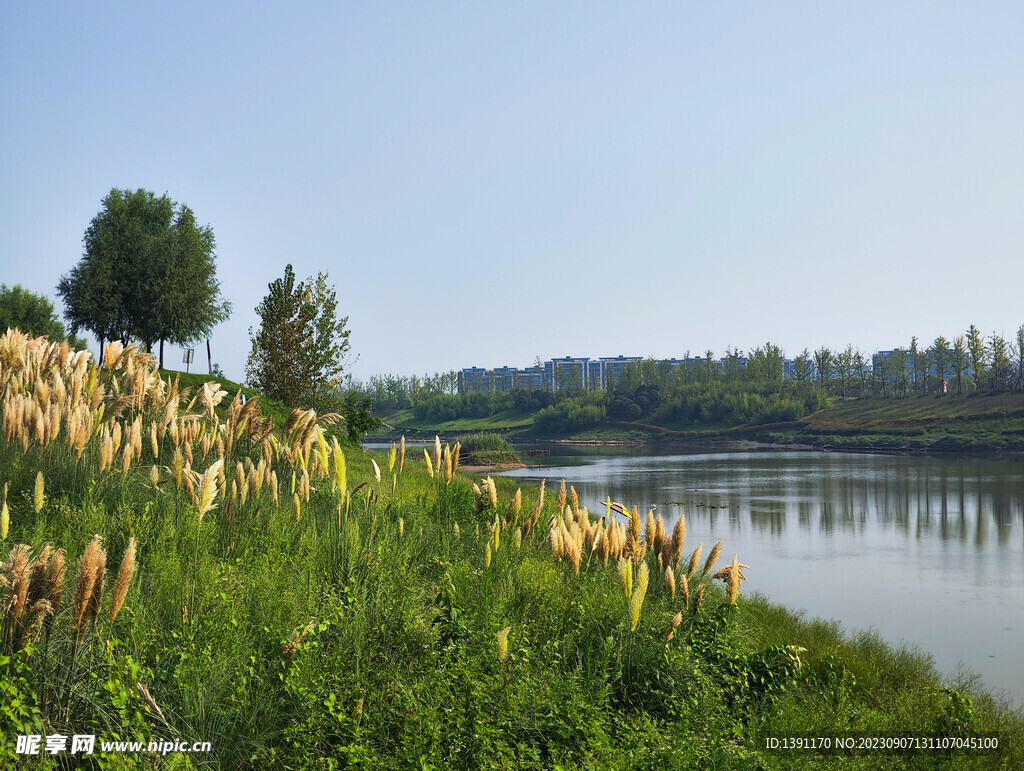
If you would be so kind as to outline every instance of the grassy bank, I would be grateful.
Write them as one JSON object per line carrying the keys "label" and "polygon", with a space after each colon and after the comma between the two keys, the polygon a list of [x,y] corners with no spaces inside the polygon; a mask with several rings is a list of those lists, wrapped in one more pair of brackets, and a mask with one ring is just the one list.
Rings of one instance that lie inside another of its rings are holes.
{"label": "grassy bank", "polygon": [[[830,768],[1000,768],[1024,766],[1024,726],[1020,714],[961,683],[942,683],[925,657],[864,636],[846,640],[835,626],[805,620],[740,590],[743,568],[725,543],[720,550],[638,513],[612,527],[577,506],[573,491],[467,478],[434,449],[372,455],[330,443],[311,412],[292,416],[285,431],[263,435],[254,406],[224,405],[209,391],[192,406],[129,353],[101,372],[38,343],[0,342],[5,433],[0,448],[10,523],[4,542],[3,626],[0,630],[0,756],[29,768],[54,764],[47,754],[28,762],[13,753],[17,734],[208,740],[212,751],[187,755],[96,755],[87,763],[98,768]],[[764,738],[800,732],[963,735],[1001,730],[1001,755],[960,752],[828,755],[768,752]],[[47,578],[58,558],[67,567],[63,588]],[[133,552],[138,566],[124,582],[118,579]]]}
{"label": "grassy bank", "polygon": [[840,400],[802,419],[774,424],[705,425],[695,428],[677,424],[661,425],[655,423],[606,420],[587,430],[569,435],[539,437],[528,417],[518,413],[497,415],[492,418],[453,422],[432,427],[424,423],[416,428],[419,432],[449,434],[453,426],[471,422],[475,425],[499,432],[514,439],[563,438],[609,440],[643,440],[650,443],[699,442],[713,440],[744,440],[845,449],[978,451],[1024,450],[1024,393],[1014,392],[938,398],[933,396],[898,399],[875,398]]}

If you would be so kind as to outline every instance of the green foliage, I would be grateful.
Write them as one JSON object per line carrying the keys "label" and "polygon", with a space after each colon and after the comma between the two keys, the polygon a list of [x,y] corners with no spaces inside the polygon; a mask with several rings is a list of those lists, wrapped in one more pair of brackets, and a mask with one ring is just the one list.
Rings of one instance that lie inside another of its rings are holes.
{"label": "green foliage", "polygon": [[333,406],[336,390],[340,387],[344,358],[350,347],[347,317],[338,318],[336,292],[327,283],[327,275],[323,273],[296,284],[294,270],[287,264],[283,278],[277,279],[269,285],[269,293],[255,309],[261,320],[259,330],[250,332],[252,346],[246,369],[248,383],[269,397],[291,407],[310,407],[322,411]]}
{"label": "green foliage", "polygon": [[[0,284],[0,333],[9,328],[16,328],[27,334],[47,337],[54,342],[59,342],[69,338],[57,317],[52,303],[47,297],[33,293],[18,285],[10,288],[4,284]],[[73,347],[80,349],[85,347],[84,341],[72,337],[69,341]]]}
{"label": "green foliage", "polygon": [[92,220],[84,236],[85,254],[71,272],[60,279],[57,289],[65,304],[65,315],[73,332],[83,329],[93,332],[101,342],[119,339],[125,344],[138,339],[149,352],[157,340],[183,344],[209,336],[214,326],[229,317],[230,304],[221,298],[214,257],[215,241],[211,227],[197,225],[194,213],[186,206],[175,203],[166,195],[157,198],[151,191],[113,190],[104,198],[102,211]]}
{"label": "green foliage", "polygon": [[485,465],[507,463],[515,463],[519,461],[519,457],[505,438],[497,434],[491,433],[474,433],[461,436],[459,440],[461,448],[461,463],[468,465]]}
{"label": "green foliage", "polygon": [[581,431],[596,425],[606,417],[606,408],[603,403],[603,398],[596,394],[584,394],[579,396],[567,398],[539,411],[535,417],[534,426],[537,431],[554,434],[566,434]]}

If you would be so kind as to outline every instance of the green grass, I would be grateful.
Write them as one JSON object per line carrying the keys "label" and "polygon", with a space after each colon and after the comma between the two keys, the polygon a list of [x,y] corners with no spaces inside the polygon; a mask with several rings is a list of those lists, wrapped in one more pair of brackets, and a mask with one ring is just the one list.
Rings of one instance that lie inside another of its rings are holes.
{"label": "green grass", "polygon": [[[605,441],[642,440],[649,442],[686,442],[722,439],[755,440],[838,448],[900,450],[1024,450],[1024,393],[1017,391],[993,395],[979,394],[955,396],[834,400],[832,405],[802,419],[782,424],[702,424],[698,429],[676,424],[667,425],[639,422],[604,421],[596,426],[570,436],[546,437]],[[397,429],[382,435],[390,438],[405,433],[410,436],[450,435],[468,431],[492,431],[519,438],[539,438],[533,427],[533,415],[510,410],[485,418],[463,419],[436,424],[416,420],[410,409],[384,419]]]}
{"label": "green grass", "polygon": [[396,436],[402,434],[412,437],[438,434],[448,436],[471,432],[490,432],[517,433],[532,426],[533,415],[511,410],[500,412],[492,416],[481,418],[465,418],[437,423],[416,419],[412,410],[404,410],[382,418],[389,425],[395,428],[393,432],[384,428],[373,436]]}
{"label": "green grass", "polygon": [[461,436],[459,440],[461,446],[460,455],[460,463],[467,466],[510,464],[521,463],[520,459],[506,439],[497,434],[475,433]]}
{"label": "green grass", "polygon": [[895,400],[853,400],[837,403],[806,418],[799,427],[772,434],[778,438],[818,445],[896,449],[974,450],[1024,449],[1024,395],[1020,391],[993,395],[948,396],[940,398],[929,396]]}
{"label": "green grass", "polygon": [[269,415],[273,420],[276,429],[282,428],[291,412],[290,408],[279,402],[267,398],[257,391],[245,386],[226,379],[199,373],[188,373],[164,369],[160,371],[161,377],[166,381],[172,381],[177,378],[182,388],[189,388],[193,396],[204,383],[212,381],[217,382],[228,394],[217,411],[223,417],[226,411],[227,406],[234,399],[237,392],[241,391],[247,399],[252,398],[259,398],[261,413],[265,416]]}

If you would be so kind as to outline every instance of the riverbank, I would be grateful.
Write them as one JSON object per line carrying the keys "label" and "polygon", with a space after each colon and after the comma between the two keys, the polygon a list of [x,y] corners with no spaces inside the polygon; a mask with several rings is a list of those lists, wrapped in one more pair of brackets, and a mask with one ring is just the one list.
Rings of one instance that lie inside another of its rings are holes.
{"label": "riverbank", "polygon": [[516,442],[571,442],[612,445],[620,443],[657,446],[687,446],[718,442],[747,442],[754,446],[893,452],[989,452],[1024,451],[1024,392],[936,397],[932,396],[900,399],[857,399],[837,400],[828,407],[799,420],[765,424],[700,427],[672,426],[641,422],[605,421],[592,428],[571,436],[541,436],[533,430],[532,415],[510,412],[484,419],[450,421],[431,426],[418,424],[381,437],[390,441],[404,430],[421,434],[455,436],[472,425],[473,430],[494,432]]}

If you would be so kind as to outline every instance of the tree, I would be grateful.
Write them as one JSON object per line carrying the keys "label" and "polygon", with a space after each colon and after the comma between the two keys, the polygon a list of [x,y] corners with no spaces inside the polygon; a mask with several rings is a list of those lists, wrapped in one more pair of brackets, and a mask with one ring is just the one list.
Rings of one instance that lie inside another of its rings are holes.
{"label": "tree", "polygon": [[[27,290],[18,284],[11,288],[0,283],[0,335],[8,328],[15,328],[24,333],[36,336],[45,336],[55,343],[68,339],[64,327],[58,319],[52,302],[46,297]],[[77,338],[70,338],[69,343],[76,348],[85,348],[85,342]]]}
{"label": "tree", "polygon": [[943,385],[946,381],[945,372],[948,363],[950,350],[948,341],[945,337],[941,335],[934,340],[932,347],[932,352],[938,380],[936,390],[939,395],[944,394]]}
{"label": "tree", "polygon": [[305,406],[320,410],[337,406],[337,391],[340,386],[345,356],[350,349],[347,317],[337,318],[336,292],[327,283],[327,273],[296,284],[292,265],[287,265],[283,276],[268,285],[269,293],[255,310],[261,319],[260,329],[254,334],[250,328],[252,347],[245,372],[249,384],[268,397],[282,402],[289,407]]}
{"label": "tree", "polygon": [[796,381],[809,381],[813,372],[813,361],[809,350],[805,348],[794,360],[794,373]]}
{"label": "tree", "polygon": [[156,342],[161,342],[160,366],[164,340],[183,345],[209,336],[214,326],[229,317],[230,305],[220,297],[214,254],[215,240],[210,226],[198,227],[194,213],[186,206],[144,190],[113,190],[103,199],[103,209],[92,220],[84,236],[85,255],[69,274],[62,277],[57,289],[65,304],[65,316],[73,332],[86,328],[99,338],[101,351],[107,340],[120,339],[125,345],[135,338],[151,353]]}
{"label": "tree", "polygon": [[990,338],[989,350],[990,372],[990,384],[993,391],[1005,388],[1011,383],[1011,362],[1006,341],[1001,335],[993,333]]}
{"label": "tree", "polygon": [[823,347],[814,351],[814,362],[819,382],[824,386],[832,377],[835,373],[836,359],[833,353],[827,347]]}
{"label": "tree", "polygon": [[1018,328],[1016,335],[1016,341],[1013,347],[1015,362],[1015,388],[1020,389],[1024,389],[1024,324]]}
{"label": "tree", "polygon": [[984,377],[984,368],[985,346],[980,330],[972,324],[967,331],[967,335],[966,339],[972,377],[975,391],[980,388]]}
{"label": "tree", "polygon": [[960,395],[963,390],[963,382],[964,376],[967,366],[967,345],[964,335],[957,336],[953,343],[953,361],[955,373],[954,391],[954,395]]}

